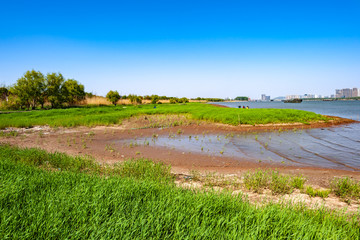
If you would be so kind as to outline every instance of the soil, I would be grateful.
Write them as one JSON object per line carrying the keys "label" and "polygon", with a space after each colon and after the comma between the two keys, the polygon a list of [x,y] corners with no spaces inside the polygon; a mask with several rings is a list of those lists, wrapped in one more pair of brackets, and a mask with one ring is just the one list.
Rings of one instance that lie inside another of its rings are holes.
{"label": "soil", "polygon": [[[141,137],[155,138],[160,135],[179,134],[199,135],[204,134],[222,134],[248,132],[271,131],[282,129],[299,129],[333,127],[356,122],[352,120],[335,117],[328,122],[322,122],[306,124],[299,123],[289,124],[274,124],[250,126],[246,125],[236,126],[192,120],[187,116],[179,115],[169,116],[154,115],[150,116],[140,116],[124,121],[122,125],[114,126],[83,127],[71,128],[52,128],[45,126],[23,129],[8,128],[3,132],[18,131],[18,137],[0,137],[0,144],[9,144],[24,147],[36,147],[52,152],[62,152],[72,155],[90,155],[100,162],[109,164],[113,164],[131,158],[146,158],[172,165],[173,173],[179,175],[178,184],[193,187],[194,183],[189,184],[183,176],[188,176],[190,171],[196,170],[203,174],[210,172],[228,176],[240,176],[249,171],[254,171],[258,169],[275,169],[281,173],[293,175],[304,175],[308,180],[307,184],[319,188],[329,188],[329,181],[335,177],[348,176],[354,179],[360,180],[360,172],[306,167],[285,166],[277,164],[269,164],[236,159],[230,157],[212,156],[179,151],[163,147],[152,147],[145,144],[134,146],[119,144],[114,144],[115,141],[123,139],[135,140]],[[332,195],[326,202],[330,208],[341,208],[349,206]],[[262,200],[265,195],[248,192],[249,200]],[[307,195],[299,193],[295,196],[312,203],[320,200],[309,200]],[[358,202],[353,202],[352,209],[360,206]]]}

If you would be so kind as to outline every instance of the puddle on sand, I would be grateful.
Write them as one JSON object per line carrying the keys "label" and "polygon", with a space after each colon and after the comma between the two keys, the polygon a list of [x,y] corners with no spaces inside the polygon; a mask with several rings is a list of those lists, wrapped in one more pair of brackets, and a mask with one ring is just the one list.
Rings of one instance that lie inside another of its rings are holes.
{"label": "puddle on sand", "polygon": [[184,152],[204,154],[211,156],[222,156],[261,162],[271,162],[289,165],[319,167],[337,169],[351,170],[360,171],[360,124],[354,124],[346,127],[302,130],[281,132],[282,131],[256,133],[238,134],[216,135],[207,134],[202,135],[171,134],[168,136],[160,136],[152,138],[139,138],[136,140],[119,140],[115,142],[118,144],[124,144],[145,145],[169,148]]}

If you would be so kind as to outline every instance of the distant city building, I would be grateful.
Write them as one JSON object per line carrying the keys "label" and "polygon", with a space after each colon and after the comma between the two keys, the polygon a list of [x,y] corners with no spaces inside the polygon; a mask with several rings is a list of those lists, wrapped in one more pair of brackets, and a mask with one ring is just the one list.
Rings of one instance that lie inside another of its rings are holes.
{"label": "distant city building", "polygon": [[346,88],[344,89],[336,89],[335,92],[335,97],[338,98],[346,98],[355,97],[359,97],[360,95],[359,89],[357,88],[349,89],[351,88]]}
{"label": "distant city building", "polygon": [[312,94],[304,94],[304,96],[300,96],[299,98],[305,98],[303,99],[312,98],[316,98],[316,95]]}
{"label": "distant city building", "polygon": [[261,100],[264,101],[270,101],[270,96],[265,95],[267,94],[262,94],[261,96]]}
{"label": "distant city building", "polygon": [[300,95],[287,95],[286,98],[286,100],[297,99],[301,98],[300,97]]}
{"label": "distant city building", "polygon": [[359,97],[360,96],[359,91],[359,89],[357,88],[353,88],[352,91],[352,97]]}

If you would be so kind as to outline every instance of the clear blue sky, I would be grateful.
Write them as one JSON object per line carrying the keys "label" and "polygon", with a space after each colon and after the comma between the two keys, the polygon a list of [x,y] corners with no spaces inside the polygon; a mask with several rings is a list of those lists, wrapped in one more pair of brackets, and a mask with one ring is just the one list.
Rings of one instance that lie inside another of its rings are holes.
{"label": "clear blue sky", "polygon": [[68,78],[74,78],[84,84],[87,91],[104,96],[109,90],[117,90],[122,94],[155,94],[171,96],[202,97],[225,97],[248,96],[258,99],[263,92],[273,97],[294,94],[310,93],[328,95],[334,93],[335,88],[360,87],[360,1],[255,1],[188,1],[184,0],[150,1],[35,1],[14,1],[1,1],[0,10],[0,84],[11,85],[27,70],[34,69],[43,72],[60,72]]}

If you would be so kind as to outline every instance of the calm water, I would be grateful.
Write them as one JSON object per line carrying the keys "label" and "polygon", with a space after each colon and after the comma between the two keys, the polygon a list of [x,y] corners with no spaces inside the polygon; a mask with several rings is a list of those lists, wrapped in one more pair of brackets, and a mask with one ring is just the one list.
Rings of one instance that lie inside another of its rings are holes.
{"label": "calm water", "polygon": [[[192,152],[204,154],[211,156],[224,156],[253,161],[264,162],[273,162],[286,165],[307,166],[360,171],[360,124],[356,123],[339,127],[333,127],[318,129],[314,129],[291,131],[280,131],[256,133],[217,135],[209,135],[205,134],[196,136],[183,135],[160,136],[156,139],[138,139],[139,144],[149,141],[150,145],[167,147],[185,152]],[[360,107],[360,101],[337,101],[331,102],[315,101],[295,104],[278,102],[258,102],[220,103],[220,104],[236,108],[240,105],[245,105],[251,108],[289,108],[305,110],[323,114],[349,118],[359,121]]]}

